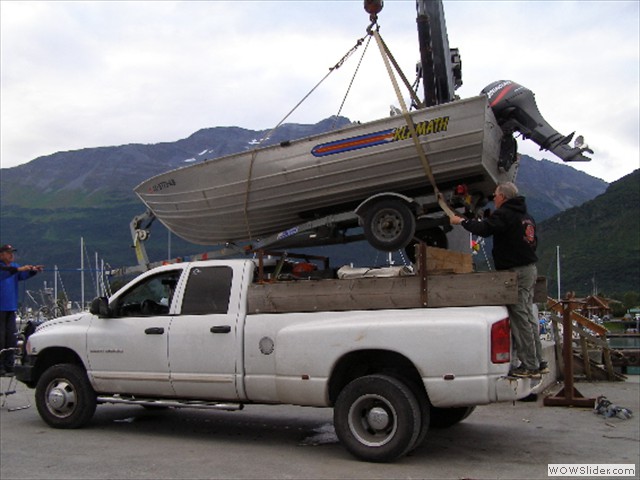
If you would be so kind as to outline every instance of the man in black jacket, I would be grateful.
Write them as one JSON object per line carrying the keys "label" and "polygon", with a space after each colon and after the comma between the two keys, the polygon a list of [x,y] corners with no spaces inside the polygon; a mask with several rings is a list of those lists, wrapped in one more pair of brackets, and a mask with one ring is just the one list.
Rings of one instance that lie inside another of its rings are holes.
{"label": "man in black jacket", "polygon": [[518,304],[508,305],[511,326],[517,355],[522,365],[511,371],[511,375],[521,377],[539,377],[541,370],[545,368],[541,361],[541,351],[537,319],[533,309],[533,295],[537,274],[536,262],[537,258],[535,251],[537,246],[536,225],[534,219],[528,214],[524,197],[518,195],[517,188],[512,182],[497,185],[494,195],[495,210],[491,215],[481,220],[469,220],[455,215],[450,217],[451,225],[460,225],[471,233],[485,237],[493,236],[493,248],[492,253],[496,270],[509,270],[517,272],[518,288]]}

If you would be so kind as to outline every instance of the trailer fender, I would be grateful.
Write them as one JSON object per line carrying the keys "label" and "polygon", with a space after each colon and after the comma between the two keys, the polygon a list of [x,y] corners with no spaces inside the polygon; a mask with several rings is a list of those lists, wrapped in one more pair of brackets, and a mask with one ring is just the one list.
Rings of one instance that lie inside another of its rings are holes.
{"label": "trailer fender", "polygon": [[383,199],[399,199],[406,203],[414,212],[420,205],[412,198],[398,193],[392,192],[384,192],[382,193],[376,194],[369,197],[359,204],[357,208],[353,211],[359,216],[361,220],[370,206],[371,207],[374,203]]}

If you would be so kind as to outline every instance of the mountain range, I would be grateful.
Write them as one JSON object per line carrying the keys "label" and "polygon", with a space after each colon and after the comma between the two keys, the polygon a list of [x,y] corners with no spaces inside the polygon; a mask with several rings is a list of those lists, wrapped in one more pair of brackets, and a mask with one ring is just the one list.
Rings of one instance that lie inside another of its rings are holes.
{"label": "mountain range", "polygon": [[[131,191],[138,183],[156,174],[196,162],[253,148],[314,135],[349,124],[349,120],[343,117],[331,117],[314,124],[285,124],[273,133],[266,130],[254,131],[236,127],[218,127],[202,129],[185,139],[155,144],[133,144],[60,152],[38,158],[24,165],[0,170],[0,242],[18,246],[20,263],[44,263],[49,271],[56,265],[63,271],[79,269],[80,237],[84,239],[93,261],[94,251],[112,267],[136,264],[128,224],[134,216],[144,212],[144,206]],[[613,269],[620,266],[609,257],[603,262],[593,262],[593,256],[603,251],[603,244],[590,251],[591,258],[578,246],[587,235],[575,233],[583,207],[590,210],[591,218],[605,206],[611,189],[617,192],[619,181],[612,185],[562,164],[522,156],[516,182],[527,199],[529,209],[540,225],[541,235],[548,235],[554,246],[567,240],[577,248],[562,248],[562,257],[571,263],[565,268],[581,274],[575,280],[568,276],[566,286],[579,291],[585,282],[584,272],[591,272],[597,265],[598,270],[587,275],[590,280],[595,273],[604,289],[620,291],[638,288],[616,277]],[[163,226],[155,224],[151,230],[153,238],[146,245],[151,260],[160,260],[166,257],[199,253],[209,248],[191,244],[167,233]],[[371,261],[371,256],[362,255],[363,247],[354,244],[328,248],[341,261],[358,260]],[[624,253],[623,264],[629,266],[638,263],[637,227],[635,248],[616,250]],[[79,275],[69,273],[65,280],[68,290],[76,290]],[[554,229],[553,225],[565,225],[557,219],[571,218],[574,230]],[[544,238],[540,262],[547,262],[547,247],[552,244]],[[638,220],[640,216],[637,203],[625,203]],[[637,176],[619,180],[624,184],[634,182],[637,191],[638,181]],[[597,230],[593,224],[585,226],[591,234]],[[599,239],[605,243],[609,240],[606,235]],[[166,251],[169,238],[172,252]]]}

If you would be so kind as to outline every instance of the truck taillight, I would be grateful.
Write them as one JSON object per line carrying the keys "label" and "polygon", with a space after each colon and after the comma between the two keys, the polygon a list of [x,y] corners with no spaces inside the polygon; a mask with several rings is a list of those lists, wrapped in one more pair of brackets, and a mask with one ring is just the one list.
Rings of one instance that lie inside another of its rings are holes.
{"label": "truck taillight", "polygon": [[506,363],[510,362],[511,338],[509,319],[507,318],[493,324],[491,328],[491,361],[494,363]]}

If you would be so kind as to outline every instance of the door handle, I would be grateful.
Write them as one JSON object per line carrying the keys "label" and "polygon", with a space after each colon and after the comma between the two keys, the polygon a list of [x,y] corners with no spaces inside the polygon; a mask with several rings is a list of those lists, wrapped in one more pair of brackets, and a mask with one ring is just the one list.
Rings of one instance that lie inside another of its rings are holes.
{"label": "door handle", "polygon": [[231,326],[227,325],[221,325],[219,326],[214,326],[210,328],[210,332],[213,333],[219,334],[220,333],[224,334],[226,333],[230,333],[231,330]]}
{"label": "door handle", "polygon": [[145,329],[145,334],[152,335],[162,335],[164,332],[164,328],[162,327],[152,327]]}

